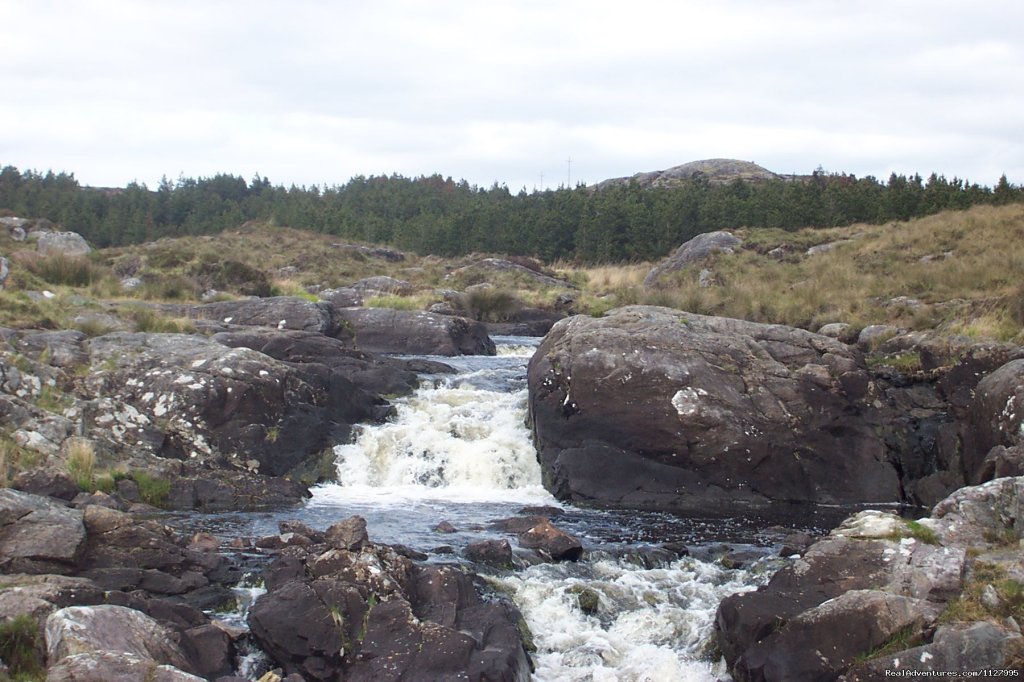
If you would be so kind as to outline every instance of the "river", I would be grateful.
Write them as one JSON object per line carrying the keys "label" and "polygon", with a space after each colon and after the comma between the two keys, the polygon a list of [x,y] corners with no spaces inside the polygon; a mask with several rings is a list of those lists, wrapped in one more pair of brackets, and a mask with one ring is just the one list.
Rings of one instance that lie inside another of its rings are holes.
{"label": "river", "polygon": [[[521,610],[537,645],[535,681],[699,681],[729,679],[713,644],[713,620],[718,603],[728,594],[757,588],[786,560],[777,557],[779,544],[788,529],[816,531],[830,527],[842,514],[803,510],[799,517],[748,518],[682,517],[669,514],[581,509],[559,503],[541,486],[541,473],[525,422],[527,404],[526,365],[540,339],[497,336],[497,357],[436,358],[456,368],[456,374],[424,376],[417,392],[395,401],[396,415],[385,424],[360,427],[353,443],[336,446],[339,483],[315,487],[312,498],[301,508],[272,513],[224,514],[202,517],[201,526],[225,537],[274,535],[280,520],[296,518],[320,530],[355,513],[366,517],[372,542],[403,544],[428,554],[430,562],[459,562],[462,550],[471,541],[508,536],[487,528],[491,521],[515,515],[525,507],[548,506],[562,510],[553,520],[557,526],[578,536],[584,544],[585,557],[576,563],[538,564],[522,552],[523,567],[511,572],[473,565],[496,589],[509,594]],[[579,590],[586,588],[599,595],[597,612],[585,613],[579,606]],[[445,520],[458,530],[444,535],[434,528]],[[194,530],[199,522],[194,518],[184,524]]]}

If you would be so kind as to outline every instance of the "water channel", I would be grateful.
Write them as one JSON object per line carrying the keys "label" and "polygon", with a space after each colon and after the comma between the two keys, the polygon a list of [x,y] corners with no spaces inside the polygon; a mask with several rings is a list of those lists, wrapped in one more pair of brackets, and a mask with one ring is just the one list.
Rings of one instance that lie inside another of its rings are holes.
{"label": "water channel", "polygon": [[[533,632],[537,681],[697,681],[729,679],[713,647],[713,619],[719,600],[734,592],[755,589],[781,565],[777,545],[789,528],[814,532],[831,527],[844,513],[814,510],[789,519],[685,517],[670,514],[583,509],[561,504],[545,491],[525,420],[527,403],[526,366],[540,339],[497,336],[497,357],[434,358],[457,368],[456,374],[428,375],[414,394],[395,401],[396,415],[385,424],[362,427],[352,443],[336,446],[340,483],[315,487],[312,498],[301,508],[272,513],[226,514],[203,517],[201,525],[225,538],[276,535],[281,519],[299,519],[319,530],[356,513],[366,518],[372,542],[402,544],[428,554],[433,562],[461,562],[462,549],[471,541],[508,536],[487,527],[493,520],[514,516],[525,507],[547,506],[561,509],[553,523],[583,540],[585,555],[580,562],[552,564],[532,562],[524,552],[520,569],[504,571],[484,566],[470,566],[516,602]],[[579,605],[579,589],[590,588],[600,597],[596,613],[585,613]],[[458,531],[442,535],[433,528],[446,520]],[[721,561],[724,552],[741,561]],[[183,524],[197,527],[195,517]]]}

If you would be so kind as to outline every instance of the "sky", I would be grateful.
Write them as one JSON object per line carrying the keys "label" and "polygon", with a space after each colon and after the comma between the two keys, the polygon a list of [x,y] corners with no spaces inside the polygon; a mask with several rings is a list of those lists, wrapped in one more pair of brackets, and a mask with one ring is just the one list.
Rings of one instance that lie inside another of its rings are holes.
{"label": "sky", "polygon": [[499,184],[528,191],[600,181],[713,157],[752,161],[778,173],[809,173],[817,168],[885,179],[892,173],[937,173],[993,186],[1003,172],[1014,185],[1024,182],[1024,4],[1013,0],[846,0],[725,0],[622,3],[593,0],[422,1],[234,0],[0,0],[0,166],[71,172],[84,185],[117,187],[136,181],[155,189],[162,178],[261,175],[280,185],[339,185],[358,175],[442,175],[483,187]]}

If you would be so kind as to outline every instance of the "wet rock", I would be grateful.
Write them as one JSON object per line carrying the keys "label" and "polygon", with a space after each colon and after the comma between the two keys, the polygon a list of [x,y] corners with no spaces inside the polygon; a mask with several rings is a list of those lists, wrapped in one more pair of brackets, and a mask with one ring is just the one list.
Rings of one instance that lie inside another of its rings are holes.
{"label": "wet rock", "polygon": [[210,679],[231,673],[234,668],[234,649],[230,638],[227,633],[217,626],[210,624],[205,624],[185,630],[182,634],[180,644],[183,652],[192,663],[192,670],[205,679]]}
{"label": "wet rock", "polygon": [[521,547],[537,550],[555,561],[577,561],[582,555],[582,545],[579,539],[557,528],[548,519],[543,519],[524,532],[518,534],[518,541]]}
{"label": "wet rock", "polygon": [[454,533],[458,530],[454,525],[447,521],[443,520],[436,525],[433,529],[436,532],[447,534]]}
{"label": "wet rock", "polygon": [[691,264],[701,262],[714,253],[719,252],[731,253],[742,245],[742,241],[727,231],[718,231],[698,235],[682,245],[668,258],[650,271],[646,276],[643,283],[645,289],[657,288],[660,280],[670,273],[678,271]]}
{"label": "wet rock", "polygon": [[705,509],[709,507],[763,505],[775,500],[828,503],[901,501],[901,481],[879,427],[890,417],[856,351],[834,339],[791,328],[697,315],[661,308],[634,306],[614,310],[601,319],[578,316],[558,323],[529,361],[530,417],[546,487],[560,498],[608,506],[671,509]]}
{"label": "wet rock", "polygon": [[435,679],[439,678],[526,680],[530,671],[516,625],[521,616],[507,600],[481,597],[472,578],[452,567],[417,566],[388,547],[368,545],[357,551],[335,549],[303,559],[291,558],[293,579],[268,582],[268,593],[260,597],[249,611],[249,623],[254,636],[285,673],[302,675],[307,680]]}
{"label": "wet rock", "polygon": [[789,534],[782,540],[782,545],[779,552],[779,556],[784,556],[802,555],[811,544],[813,543],[814,539],[810,534],[801,532]]}
{"label": "wet rock", "polygon": [[496,351],[492,341],[481,323],[462,318],[422,312],[372,308],[339,308],[334,311],[340,322],[347,325],[355,334],[356,344],[359,349],[371,352],[453,356],[458,355],[494,355]]}
{"label": "wet rock", "polygon": [[82,512],[67,507],[48,498],[9,489],[0,489],[0,571],[7,573],[67,573],[74,567],[85,549],[86,532]]}
{"label": "wet rock", "polygon": [[331,525],[324,533],[325,540],[330,547],[343,550],[357,551],[369,543],[366,520],[360,516],[354,516]]}
{"label": "wet rock", "polygon": [[465,555],[470,561],[505,568],[513,566],[513,555],[510,543],[506,540],[489,539],[477,541],[468,544],[465,551]]}

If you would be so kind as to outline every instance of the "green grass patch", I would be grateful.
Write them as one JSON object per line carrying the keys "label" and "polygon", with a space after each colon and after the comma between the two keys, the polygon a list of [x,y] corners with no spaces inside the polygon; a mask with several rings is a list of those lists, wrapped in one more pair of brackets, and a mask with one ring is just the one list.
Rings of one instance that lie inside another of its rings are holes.
{"label": "green grass patch", "polygon": [[39,627],[34,618],[28,615],[21,615],[0,624],[0,658],[8,667],[8,678],[14,682],[27,682],[31,680],[44,680],[45,676],[43,645]]}
{"label": "green grass patch", "polygon": [[155,477],[144,471],[136,471],[131,473],[131,478],[135,481],[139,488],[140,499],[145,503],[155,507],[165,507],[167,503],[171,489],[171,482],[165,479]]}
{"label": "green grass patch", "polygon": [[911,520],[905,520],[905,524],[909,532],[911,537],[925,544],[936,545],[941,544],[938,534],[932,529],[923,525],[917,521]]}

